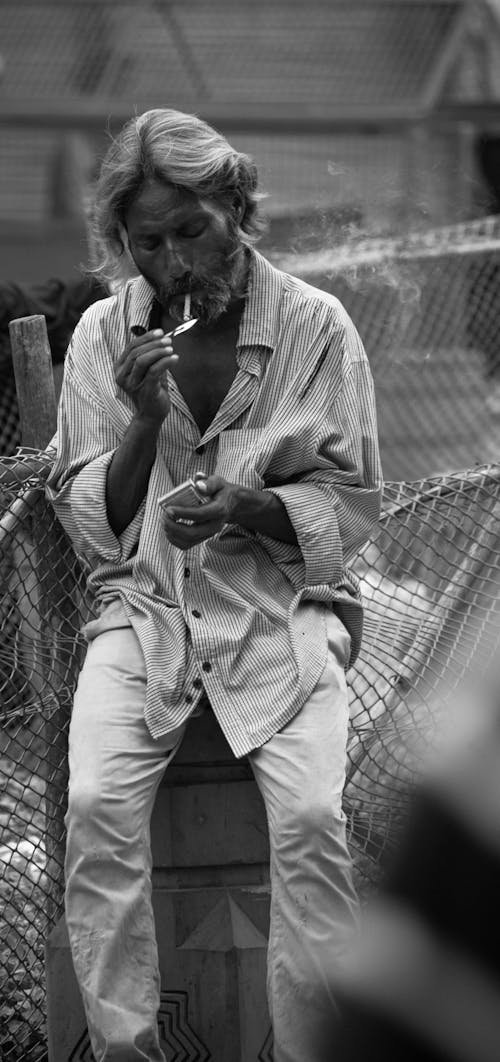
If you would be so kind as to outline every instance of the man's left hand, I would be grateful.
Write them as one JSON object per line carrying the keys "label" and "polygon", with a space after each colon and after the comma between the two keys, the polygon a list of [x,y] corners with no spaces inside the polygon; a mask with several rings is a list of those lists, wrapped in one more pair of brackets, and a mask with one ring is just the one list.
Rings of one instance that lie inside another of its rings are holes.
{"label": "man's left hand", "polygon": [[217,534],[226,523],[232,522],[237,498],[242,488],[225,480],[219,476],[213,475],[197,484],[198,489],[207,496],[208,502],[195,506],[181,506],[173,504],[167,507],[163,515],[163,523],[167,537],[171,544],[182,550],[186,550]]}

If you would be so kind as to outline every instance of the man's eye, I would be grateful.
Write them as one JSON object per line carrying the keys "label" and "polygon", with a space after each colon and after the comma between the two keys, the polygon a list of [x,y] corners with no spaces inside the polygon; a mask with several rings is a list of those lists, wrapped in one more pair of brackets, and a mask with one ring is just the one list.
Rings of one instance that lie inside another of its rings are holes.
{"label": "man's eye", "polygon": [[203,222],[202,224],[198,224],[184,227],[179,233],[180,238],[190,239],[195,238],[202,235],[205,230],[206,226]]}
{"label": "man's eye", "polygon": [[147,238],[143,238],[136,241],[138,248],[145,251],[152,251],[156,249],[159,245],[159,239],[152,237]]}

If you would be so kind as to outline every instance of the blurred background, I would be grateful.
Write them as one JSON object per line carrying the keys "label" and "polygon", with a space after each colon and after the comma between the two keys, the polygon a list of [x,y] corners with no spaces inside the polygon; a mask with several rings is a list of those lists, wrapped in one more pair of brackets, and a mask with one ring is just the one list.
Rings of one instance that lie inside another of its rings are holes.
{"label": "blurred background", "polygon": [[[500,390],[494,300],[498,288],[496,215],[500,209],[500,0],[312,0],[306,5],[296,0],[146,0],[4,0],[0,9],[0,120],[2,144],[0,179],[1,282],[41,283],[54,276],[74,280],[87,260],[84,220],[85,198],[109,138],[131,115],[156,106],[171,106],[197,113],[226,133],[236,147],[253,155],[260,167],[270,230],[262,248],[273,256],[288,255],[287,267],[338,293],[353,314],[380,380],[382,442],[386,473],[390,478],[416,476],[495,458]],[[444,439],[442,413],[419,418],[409,459],[398,455],[409,425],[390,426],[385,391],[408,394],[409,403],[421,410],[423,390],[433,392],[455,371],[461,375],[456,398],[462,406],[472,387],[487,413],[487,424],[477,428],[477,409],[465,434],[452,417]],[[371,261],[359,249],[359,239],[400,239],[407,233],[414,240],[403,259],[395,246],[370,247]],[[426,255],[414,235],[448,226],[451,231],[438,233]],[[428,364],[438,333],[442,364]],[[435,433],[421,455],[420,434]],[[426,369],[414,394],[415,372]],[[338,249],[349,249],[338,265]]]}
{"label": "blurred background", "polygon": [[134,113],[162,105],[195,112],[223,131],[236,147],[250,153],[260,166],[269,230],[261,248],[286,268],[339,295],[356,322],[366,346],[378,387],[382,452],[386,477],[407,479],[496,460],[500,435],[500,380],[498,287],[500,186],[500,0],[247,0],[3,0],[0,10],[0,131],[2,147],[0,174],[0,282],[45,283],[51,276],[74,281],[87,261],[84,219],[85,198],[110,136]]}
{"label": "blurred background", "polygon": [[132,114],[156,106],[170,106],[197,113],[225,132],[238,148],[252,154],[260,164],[269,215],[285,245],[321,243],[326,222],[334,228],[352,225],[370,234],[398,234],[406,230],[465,221],[500,209],[500,0],[282,0],[5,0],[0,9],[0,112],[2,163],[0,178],[1,279],[44,280],[49,273],[71,272],[86,255],[82,226],[83,197],[108,138]]}

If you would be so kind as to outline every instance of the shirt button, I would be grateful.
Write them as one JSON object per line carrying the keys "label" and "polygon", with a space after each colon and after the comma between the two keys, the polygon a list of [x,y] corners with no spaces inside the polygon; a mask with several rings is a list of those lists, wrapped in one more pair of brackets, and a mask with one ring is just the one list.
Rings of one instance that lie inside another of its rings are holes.
{"label": "shirt button", "polygon": [[184,570],[184,576],[187,578],[189,578],[190,574],[190,570],[187,566]]}
{"label": "shirt button", "polygon": [[189,704],[193,702],[193,697],[191,694],[187,693],[185,697],[185,701]]}
{"label": "shirt button", "polygon": [[202,669],[206,672],[207,672],[211,671],[212,667],[211,663],[206,661],[202,663]]}
{"label": "shirt button", "polygon": [[198,689],[202,688],[202,680],[198,677],[193,680],[192,684],[194,688]]}
{"label": "shirt button", "polygon": [[192,613],[193,617],[197,618],[201,618],[201,614],[198,610],[194,609],[193,608]]}

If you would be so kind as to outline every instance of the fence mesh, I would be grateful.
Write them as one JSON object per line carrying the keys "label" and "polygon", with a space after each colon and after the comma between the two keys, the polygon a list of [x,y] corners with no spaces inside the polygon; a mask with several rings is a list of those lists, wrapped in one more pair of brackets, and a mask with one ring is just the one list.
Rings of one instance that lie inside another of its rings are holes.
{"label": "fence mesh", "polygon": [[44,944],[62,909],[62,870],[64,854],[64,817],[67,776],[66,735],[75,676],[84,656],[79,629],[90,609],[81,568],[65,536],[44,500],[43,471],[48,459],[31,454],[19,460],[4,458],[0,483],[0,574],[2,590],[0,601],[0,820],[2,828],[0,859],[0,1058],[35,1060],[45,1057]]}
{"label": "fence mesh", "polygon": [[[366,605],[365,634],[361,657],[350,675],[352,706],[345,805],[358,887],[365,895],[378,880],[383,859],[399,835],[412,782],[418,772],[444,703],[451,701],[464,676],[480,672],[498,650],[500,631],[498,584],[500,550],[497,531],[500,501],[499,422],[494,386],[500,374],[497,344],[500,235],[498,218],[400,241],[372,241],[331,254],[294,254],[288,267],[339,295],[357,323],[368,350],[376,382],[386,483],[383,514],[373,538],[356,559]],[[34,451],[0,459],[0,825],[0,1057],[3,1062],[36,1062],[46,1057],[44,966],[44,944],[63,907],[64,815],[67,783],[66,738],[73,690],[85,649],[79,630],[92,611],[82,567],[43,497],[49,458]]]}
{"label": "fence mesh", "polygon": [[[345,803],[358,886],[362,892],[377,881],[381,859],[397,837],[411,784],[432,734],[439,709],[471,667],[484,665],[498,647],[500,626],[497,587],[500,556],[497,528],[500,505],[500,465],[491,465],[476,470],[409,483],[390,483],[386,486],[384,512],[376,534],[356,560],[367,604],[364,649],[351,677],[352,715]],[[62,912],[65,795],[66,791],[66,737],[72,693],[84,649],[78,630],[91,611],[82,568],[43,497],[43,458],[30,455],[3,460],[1,560],[4,589],[1,606],[2,644],[0,666],[2,826],[0,976],[3,1060],[38,1059],[45,1055],[43,948],[49,931]]]}
{"label": "fence mesh", "polygon": [[385,478],[408,480],[497,460],[500,448],[500,215],[412,234],[400,239],[361,239],[357,233],[339,244],[339,234],[330,238],[326,227],[322,237],[325,250],[307,250],[307,243],[318,240],[317,230],[297,230],[295,253],[277,256],[280,266],[337,296],[353,318],[366,348],[376,385],[381,447]]}

